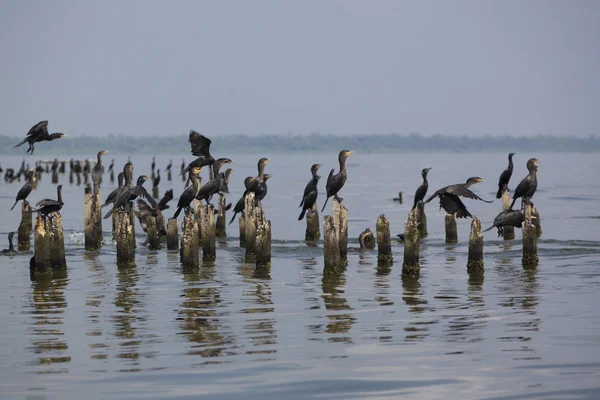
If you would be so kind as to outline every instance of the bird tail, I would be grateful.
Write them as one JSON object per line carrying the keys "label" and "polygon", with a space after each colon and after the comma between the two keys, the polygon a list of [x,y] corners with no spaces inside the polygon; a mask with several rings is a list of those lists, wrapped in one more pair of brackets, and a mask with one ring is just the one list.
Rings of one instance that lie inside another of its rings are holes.
{"label": "bird tail", "polygon": [[435,193],[427,199],[424,203],[424,204],[428,203],[434,198],[437,196],[437,193]]}
{"label": "bird tail", "polygon": [[502,196],[504,192],[507,188],[506,185],[501,185],[503,186],[500,186],[496,195],[497,200],[498,199],[502,198]]}
{"label": "bird tail", "polygon": [[229,226],[234,221],[237,214],[237,212],[235,212],[231,219],[229,223]]}
{"label": "bird tail", "polygon": [[303,207],[302,206],[304,202],[304,199],[303,197],[299,206],[299,207]]}
{"label": "bird tail", "polygon": [[490,231],[490,230],[494,228],[494,225],[491,226],[483,231],[484,232]]}
{"label": "bird tail", "polygon": [[12,147],[15,148],[20,147],[22,145],[27,142],[27,138],[25,139],[19,143]]}
{"label": "bird tail", "polygon": [[18,201],[19,200],[15,201],[14,205],[12,206],[10,210],[12,211],[18,202]]}
{"label": "bird tail", "polygon": [[111,210],[108,210],[110,211],[106,214],[105,215],[103,218],[104,219],[108,219],[113,213],[115,209],[114,210],[114,206]]}
{"label": "bird tail", "polygon": [[232,205],[232,203],[229,203],[225,208],[226,211],[231,209]]}
{"label": "bird tail", "polygon": [[182,207],[178,207],[178,208],[173,217],[175,219],[177,219],[182,209]]}
{"label": "bird tail", "polygon": [[329,197],[327,197],[325,202],[322,208],[321,212],[323,212],[328,201]]}
{"label": "bird tail", "polygon": [[299,217],[298,216],[298,220],[302,220],[304,218],[306,211],[306,209],[303,209]]}
{"label": "bird tail", "polygon": [[514,205],[514,202],[515,204],[517,198],[513,198],[513,200],[509,208],[509,210],[513,210],[512,209]]}
{"label": "bird tail", "polygon": [[456,213],[456,217],[459,218],[464,218],[471,217],[472,219],[472,216],[468,210],[466,209],[459,209]]}

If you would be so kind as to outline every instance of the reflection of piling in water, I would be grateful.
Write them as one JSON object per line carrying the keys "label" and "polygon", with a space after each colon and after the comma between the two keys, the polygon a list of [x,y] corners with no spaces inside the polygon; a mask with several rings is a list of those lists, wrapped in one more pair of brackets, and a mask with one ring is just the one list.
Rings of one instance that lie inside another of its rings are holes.
{"label": "reflection of piling in water", "polygon": [[181,247],[180,251],[181,261],[183,268],[197,268],[199,265],[199,254],[198,225],[191,213],[186,213],[186,214],[182,223]]}
{"label": "reflection of piling in water", "polygon": [[123,265],[133,263],[135,259],[135,236],[129,212],[120,210],[113,213],[116,214],[115,222],[116,220],[115,236],[117,251],[117,263]]}
{"label": "reflection of piling in water", "polygon": [[309,241],[320,240],[320,224],[318,210],[317,206],[315,202],[311,208],[306,214],[306,223],[305,240]]}
{"label": "reflection of piling in water", "polygon": [[176,250],[179,248],[178,227],[178,223],[177,219],[173,218],[169,218],[167,226],[167,250]]}
{"label": "reflection of piling in water", "polygon": [[427,218],[425,212],[424,205],[423,201],[419,201],[417,204],[418,213],[417,216],[418,226],[420,237],[423,238],[427,237],[428,233],[427,224]]}
{"label": "reflection of piling in water", "polygon": [[215,235],[218,237],[226,237],[226,195],[224,194],[219,197],[218,212],[216,222]]}
{"label": "reflection of piling in water", "polygon": [[[502,195],[502,210],[505,211],[509,209],[512,202],[512,200],[508,190],[505,190]],[[512,240],[515,238],[515,234],[514,227],[512,226],[504,226],[503,229],[503,239],[506,240]]]}
{"label": "reflection of piling in water", "polygon": [[34,234],[35,251],[34,256],[35,270],[37,274],[44,274],[49,273],[53,270],[59,270],[66,267],[64,240],[62,224],[62,216],[57,212],[53,212],[44,219],[40,213],[36,216]]}
{"label": "reflection of piling in water", "polygon": [[214,214],[214,205],[206,205],[200,207],[201,221],[201,226],[202,238],[201,238],[203,253],[203,261],[214,261],[216,257],[215,227]]}
{"label": "reflection of piling in water", "polygon": [[259,205],[256,209],[256,217],[255,219],[257,228],[256,231],[256,266],[269,266],[271,262],[271,222],[265,219],[264,213],[261,207]]}
{"label": "reflection of piling in water", "polygon": [[404,225],[404,257],[403,261],[402,274],[411,277],[418,277],[420,273],[419,256],[420,238],[418,227],[418,215],[419,210],[415,208],[409,214],[407,220]]}
{"label": "reflection of piling in water", "polygon": [[458,243],[457,226],[454,214],[445,214],[445,243]]}
{"label": "reflection of piling in water", "polygon": [[469,238],[467,269],[469,273],[478,272],[483,272],[484,268],[483,253],[483,235],[481,232],[481,224],[477,217],[474,217],[471,226],[471,230]]}
{"label": "reflection of piling in water", "polygon": [[389,222],[382,213],[377,219],[376,226],[378,249],[378,263],[391,264],[393,263],[393,258],[391,246],[391,238],[390,231]]}
{"label": "reflection of piling in water", "polygon": [[336,271],[345,269],[347,262],[348,218],[348,213],[342,202],[334,198],[333,203],[332,216],[324,216],[324,261],[326,270]]}
{"label": "reflection of piling in water", "polygon": [[523,247],[523,251],[522,264],[526,266],[534,266],[538,265],[539,259],[537,253],[537,229],[532,220],[532,206],[528,204],[524,204],[525,211],[525,219],[522,225]]}
{"label": "reflection of piling in water", "polygon": [[21,221],[19,225],[18,232],[18,251],[26,251],[30,250],[31,245],[32,219],[31,207],[27,201],[23,199],[22,204],[22,210]]}
{"label": "reflection of piling in water", "polygon": [[98,250],[102,245],[103,240],[102,233],[101,199],[100,194],[86,193],[84,196],[84,234],[85,250]]}
{"label": "reflection of piling in water", "polygon": [[240,247],[244,248],[246,244],[245,235],[246,231],[245,224],[245,217],[246,216],[242,215],[238,218],[239,226],[240,246]]}
{"label": "reflection of piling in water", "polygon": [[246,262],[255,262],[256,248],[256,232],[255,209],[255,194],[249,191],[245,197],[245,207],[244,211],[245,219],[245,246],[246,252],[245,254]]}

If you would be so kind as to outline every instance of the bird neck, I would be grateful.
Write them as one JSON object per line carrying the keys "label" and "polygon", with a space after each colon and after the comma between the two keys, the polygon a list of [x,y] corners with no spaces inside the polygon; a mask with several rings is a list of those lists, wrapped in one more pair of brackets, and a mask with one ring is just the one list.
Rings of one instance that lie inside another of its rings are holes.
{"label": "bird neck", "polygon": [[14,252],[13,238],[11,235],[9,238],[9,250],[10,252]]}
{"label": "bird neck", "polygon": [[509,162],[508,169],[511,170],[513,169],[513,162],[512,157],[509,157]]}
{"label": "bird neck", "polygon": [[57,199],[59,203],[62,203],[62,193],[61,193],[62,191],[60,187],[58,188],[57,189],[57,195],[58,199]]}
{"label": "bird neck", "polygon": [[340,173],[346,173],[346,159],[344,157],[340,157],[339,162]]}
{"label": "bird neck", "polygon": [[264,177],[264,171],[265,165],[264,163],[260,163],[258,167],[258,176],[261,181]]}

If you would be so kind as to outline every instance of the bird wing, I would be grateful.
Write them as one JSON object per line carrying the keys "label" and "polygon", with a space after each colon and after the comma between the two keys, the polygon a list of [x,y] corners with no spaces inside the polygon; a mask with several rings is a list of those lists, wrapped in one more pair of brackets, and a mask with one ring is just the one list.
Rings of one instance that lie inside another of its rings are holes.
{"label": "bird wing", "polygon": [[489,203],[493,202],[491,201],[487,201],[481,198],[467,188],[462,185],[455,185],[448,187],[446,190],[447,193],[472,199],[480,200]]}
{"label": "bird wing", "polygon": [[330,173],[329,174],[327,180],[326,187],[327,189],[330,185],[333,179],[334,173],[334,169],[331,169]]}
{"label": "bird wing", "polygon": [[39,122],[30,129],[26,136],[29,137],[36,137],[43,133],[45,131],[47,134],[47,126],[48,122],[49,121],[45,120]]}
{"label": "bird wing", "polygon": [[202,156],[206,156],[210,157],[210,150],[211,140],[199,133],[193,130],[191,130],[189,134],[189,140],[191,147],[191,153],[198,157]]}
{"label": "bird wing", "polygon": [[151,215],[154,213],[154,209],[147,203],[142,199],[138,198],[137,203],[139,211],[139,216]]}
{"label": "bird wing", "polygon": [[158,205],[157,204],[153,197],[149,194],[145,188],[140,186],[139,189],[139,195],[146,199],[149,202],[152,209],[156,209]]}
{"label": "bird wing", "polygon": [[425,204],[428,203],[436,197],[442,193],[443,193],[446,188],[443,188],[435,192],[424,202]]}
{"label": "bird wing", "polygon": [[165,209],[168,207],[167,204],[169,202],[173,199],[173,190],[171,189],[166,192],[165,193],[163,197],[158,204],[159,205],[159,209]]}

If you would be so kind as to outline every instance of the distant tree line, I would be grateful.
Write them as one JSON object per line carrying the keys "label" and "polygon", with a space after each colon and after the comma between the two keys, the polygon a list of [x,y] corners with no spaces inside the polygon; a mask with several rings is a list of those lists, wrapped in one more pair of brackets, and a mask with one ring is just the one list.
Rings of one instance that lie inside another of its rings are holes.
{"label": "distant tree line", "polygon": [[[497,136],[483,136],[479,137],[443,135],[439,134],[428,136],[415,133],[407,134],[378,134],[345,136],[339,135],[314,133],[307,135],[269,135],[249,136],[245,135],[209,136],[213,142],[211,146],[220,152],[264,154],[266,152],[336,152],[342,149],[354,149],[365,152],[466,152],[523,151],[552,152],[600,152],[600,139],[592,135],[587,137],[539,135],[531,137]],[[190,149],[186,135],[136,137],[110,134],[106,136],[72,136],[51,142],[45,142],[36,146],[35,154],[46,155],[78,155],[92,153],[102,149],[119,154],[188,154]],[[0,136],[0,155],[17,155],[25,152],[26,147],[15,149],[11,148],[22,138]]]}

